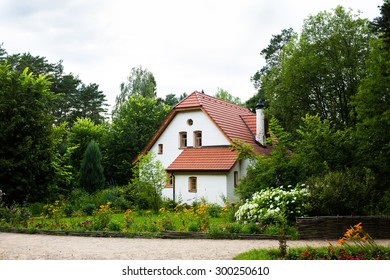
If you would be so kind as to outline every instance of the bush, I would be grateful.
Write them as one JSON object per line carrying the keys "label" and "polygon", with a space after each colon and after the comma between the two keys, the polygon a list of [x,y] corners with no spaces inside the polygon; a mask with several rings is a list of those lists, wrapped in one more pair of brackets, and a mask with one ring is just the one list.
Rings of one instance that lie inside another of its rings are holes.
{"label": "bush", "polygon": [[95,204],[91,203],[89,203],[87,204],[82,207],[82,211],[85,215],[90,216],[92,216],[96,208]]}
{"label": "bush", "polygon": [[215,203],[209,203],[208,205],[207,212],[211,218],[216,218],[220,217],[222,211],[222,207],[219,205]]}
{"label": "bush", "polygon": [[349,169],[342,171],[329,172],[324,176],[311,178],[308,180],[310,195],[310,200],[312,208],[310,212],[311,215],[321,215],[325,216],[340,215],[372,215],[376,206],[373,202],[374,198],[374,193],[372,186],[373,181],[369,170],[366,170],[364,175],[359,174]]}
{"label": "bush", "polygon": [[305,214],[305,212],[308,207],[308,200],[309,194],[307,189],[299,187],[293,188],[289,186],[285,189],[282,185],[280,188],[263,190],[253,194],[252,199],[247,201],[244,205],[240,206],[235,216],[238,221],[247,222],[260,222],[261,224],[278,223],[280,216],[287,218],[288,221],[295,221],[295,217]]}

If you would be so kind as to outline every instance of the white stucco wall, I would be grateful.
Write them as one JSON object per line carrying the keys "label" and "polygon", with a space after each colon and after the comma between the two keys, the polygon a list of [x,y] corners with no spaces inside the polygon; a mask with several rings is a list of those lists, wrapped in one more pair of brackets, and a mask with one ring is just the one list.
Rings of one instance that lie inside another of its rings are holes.
{"label": "white stucco wall", "polygon": [[[227,188],[227,173],[201,173],[197,174],[189,173],[176,173],[175,176],[175,191],[176,201],[181,200],[182,203],[186,203],[190,204],[195,201],[204,198],[209,202],[217,203],[223,206],[223,202],[221,198],[221,194],[226,196]],[[189,177],[197,177],[197,193],[188,192],[189,184]]]}

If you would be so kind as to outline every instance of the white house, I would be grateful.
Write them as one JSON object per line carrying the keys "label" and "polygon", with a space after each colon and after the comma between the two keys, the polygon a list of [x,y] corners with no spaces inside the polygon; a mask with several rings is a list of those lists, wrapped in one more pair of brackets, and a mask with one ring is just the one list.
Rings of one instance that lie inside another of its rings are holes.
{"label": "white house", "polygon": [[265,136],[263,106],[260,101],[256,109],[256,114],[252,113],[249,109],[226,102],[199,92],[194,92],[176,105],[168,115],[159,128],[144,148],[143,153],[152,151],[157,155],[156,159],[162,162],[169,176],[166,187],[163,191],[163,195],[177,201],[184,203],[190,203],[203,197],[209,202],[223,203],[221,196],[232,200],[236,199],[235,188],[240,178],[246,175],[246,169],[249,164],[248,160],[238,160],[236,151],[231,148],[234,139],[239,139],[251,145],[258,153],[268,155],[271,149],[265,145]]}

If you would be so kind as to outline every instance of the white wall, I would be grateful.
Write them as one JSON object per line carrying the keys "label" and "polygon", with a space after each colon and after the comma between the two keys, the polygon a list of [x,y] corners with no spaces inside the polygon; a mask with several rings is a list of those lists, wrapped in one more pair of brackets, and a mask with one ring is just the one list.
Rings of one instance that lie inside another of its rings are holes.
{"label": "white wall", "polygon": [[[186,203],[190,204],[196,200],[200,200],[201,198],[205,198],[209,202],[217,203],[223,206],[223,202],[221,198],[222,194],[226,196],[227,174],[225,173],[203,173],[199,174],[187,173],[181,173],[179,174],[175,174],[175,191],[176,201],[180,201],[178,200],[181,199],[182,203]],[[189,182],[189,177],[193,177],[197,177],[197,193],[188,192]]]}

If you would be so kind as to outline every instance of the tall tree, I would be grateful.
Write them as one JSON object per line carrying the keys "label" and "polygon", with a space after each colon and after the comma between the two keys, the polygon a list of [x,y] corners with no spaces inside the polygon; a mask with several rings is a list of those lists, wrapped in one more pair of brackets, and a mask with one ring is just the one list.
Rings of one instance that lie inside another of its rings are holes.
{"label": "tall tree", "polygon": [[13,71],[10,65],[2,63],[0,67],[0,161],[0,187],[7,194],[4,198],[7,203],[29,201],[39,201],[48,195],[49,188],[53,181],[53,171],[51,163],[52,159],[53,143],[51,138],[52,128],[52,119],[48,112],[52,95],[49,89],[50,84],[46,76],[32,74],[26,69],[21,72]]}
{"label": "tall tree", "polygon": [[149,98],[139,95],[132,96],[119,107],[117,112],[113,117],[111,127],[106,139],[104,148],[106,156],[105,158],[106,174],[106,178],[114,181],[119,184],[127,184],[132,176],[131,167],[132,169],[132,162],[138,155],[155,132],[169,111],[170,107],[153,98]]}
{"label": "tall tree", "polygon": [[339,6],[331,12],[324,11],[309,17],[304,21],[302,32],[299,37],[293,37],[283,49],[283,57],[278,66],[272,68],[262,81],[266,98],[270,104],[270,112],[276,116],[289,131],[293,131],[298,127],[302,117],[308,113],[312,115],[318,114],[322,119],[328,119],[338,126],[353,125],[356,121],[352,100],[356,94],[359,82],[366,74],[365,67],[365,61],[368,55],[368,48],[371,35],[368,21],[359,17],[359,14],[354,14]]}
{"label": "tall tree", "polygon": [[98,145],[93,139],[88,145],[85,151],[80,170],[80,187],[85,189],[90,193],[92,193],[104,187],[104,176],[103,167],[101,163],[102,156]]}
{"label": "tall tree", "polygon": [[233,104],[239,105],[240,106],[243,104],[239,97],[236,97],[232,95],[226,90],[219,88],[218,89],[214,96],[217,98],[224,100]]}
{"label": "tall tree", "polygon": [[71,156],[71,164],[74,169],[74,173],[77,174],[80,169],[80,165],[83,158],[84,153],[88,145],[92,140],[98,143],[100,143],[105,135],[106,131],[106,127],[102,124],[95,124],[91,119],[87,118],[78,118],[74,124],[70,129],[68,133],[68,137],[67,141],[68,147],[73,149]]}
{"label": "tall tree", "polygon": [[383,38],[384,41],[388,49],[389,47],[390,49],[390,1],[388,0],[384,0],[384,2],[380,9],[381,16],[374,19],[372,23],[373,29],[374,32],[378,32],[380,37]]}
{"label": "tall tree", "polygon": [[138,95],[147,98],[156,98],[157,94],[156,89],[156,83],[155,79],[153,75],[149,70],[142,68],[142,66],[138,66],[131,69],[131,73],[128,77],[126,82],[121,83],[120,88],[121,92],[116,98],[116,103],[114,107],[113,114],[117,112],[119,108],[125,101],[129,99],[130,96],[134,96]]}

